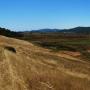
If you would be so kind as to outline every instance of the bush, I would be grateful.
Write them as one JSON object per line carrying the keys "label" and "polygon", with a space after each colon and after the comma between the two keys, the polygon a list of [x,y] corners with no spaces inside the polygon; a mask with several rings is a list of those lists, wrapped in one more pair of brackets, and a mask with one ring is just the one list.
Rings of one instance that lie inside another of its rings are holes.
{"label": "bush", "polygon": [[16,49],[10,46],[7,46],[4,48],[14,53],[16,53]]}

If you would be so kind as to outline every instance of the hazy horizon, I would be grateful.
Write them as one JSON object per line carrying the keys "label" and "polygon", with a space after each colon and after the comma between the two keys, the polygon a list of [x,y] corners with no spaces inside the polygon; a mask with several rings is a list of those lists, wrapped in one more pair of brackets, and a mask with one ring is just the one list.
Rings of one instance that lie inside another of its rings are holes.
{"label": "hazy horizon", "polygon": [[88,0],[83,1],[81,0],[49,0],[17,0],[13,1],[11,0],[5,1],[7,0],[1,0],[0,5],[0,9],[1,13],[0,16],[0,27],[4,27],[15,31],[19,31],[34,30],[46,28],[55,29],[53,28],[62,29],[66,29],[81,26],[87,27],[90,26],[90,1]]}

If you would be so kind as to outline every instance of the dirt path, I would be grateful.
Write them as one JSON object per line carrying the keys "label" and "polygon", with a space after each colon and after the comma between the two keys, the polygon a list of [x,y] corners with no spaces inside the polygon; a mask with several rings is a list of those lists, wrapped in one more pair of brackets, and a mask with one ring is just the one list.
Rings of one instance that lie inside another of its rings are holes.
{"label": "dirt path", "polygon": [[[20,88],[18,88],[17,83],[19,83],[22,88],[21,90],[28,90],[26,86],[25,87],[25,82],[18,77],[16,73],[17,73],[13,68],[11,61],[10,63],[11,58],[10,60],[10,55],[12,55],[12,53],[8,52],[10,51],[4,50],[4,54],[6,59],[6,63],[8,64],[10,76],[12,84],[11,88],[12,86],[11,90],[20,90]],[[10,89],[9,88],[9,90],[10,90]]]}

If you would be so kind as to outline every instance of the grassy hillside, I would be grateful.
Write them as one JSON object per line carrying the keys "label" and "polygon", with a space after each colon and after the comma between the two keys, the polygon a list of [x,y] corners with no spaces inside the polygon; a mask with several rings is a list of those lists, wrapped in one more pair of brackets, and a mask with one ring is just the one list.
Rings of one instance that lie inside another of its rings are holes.
{"label": "grassy hillside", "polygon": [[89,90],[90,88],[90,62],[85,60],[84,57],[82,60],[81,54],[80,52],[62,51],[57,52],[53,52],[49,49],[47,49],[37,46],[25,41],[9,38],[2,36],[0,36],[0,90]]}

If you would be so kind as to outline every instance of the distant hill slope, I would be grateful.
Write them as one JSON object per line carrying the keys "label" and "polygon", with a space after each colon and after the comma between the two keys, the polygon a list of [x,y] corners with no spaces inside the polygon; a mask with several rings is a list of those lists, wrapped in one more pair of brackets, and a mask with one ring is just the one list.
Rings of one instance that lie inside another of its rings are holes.
{"label": "distant hill slope", "polygon": [[90,27],[75,27],[77,28],[65,29],[46,29],[34,30],[30,31],[33,33],[53,33],[55,32],[62,33],[60,32],[65,33],[75,33],[79,34],[77,33],[86,34],[90,34]]}
{"label": "distant hill slope", "polygon": [[61,30],[59,29],[42,29],[38,30],[33,30],[31,31],[32,33],[35,32],[41,33],[39,32],[43,33],[47,33],[54,32],[59,32]]}
{"label": "distant hill slope", "polygon": [[68,29],[67,33],[68,32],[72,32],[75,33],[79,34],[77,33],[82,34],[90,34],[90,27],[75,27],[77,28]]}
{"label": "distant hill slope", "polygon": [[78,52],[71,52],[67,51],[61,52],[63,51],[57,52],[51,52],[50,50],[39,47],[32,44],[28,42],[11,38],[3,37],[5,36],[0,36],[0,90],[90,90],[90,62],[83,60],[80,57],[80,53]]}
{"label": "distant hill slope", "polygon": [[9,29],[1,28],[0,26],[0,35],[3,35],[9,37],[15,37],[15,38],[23,36],[21,34],[17,32],[11,31]]}

